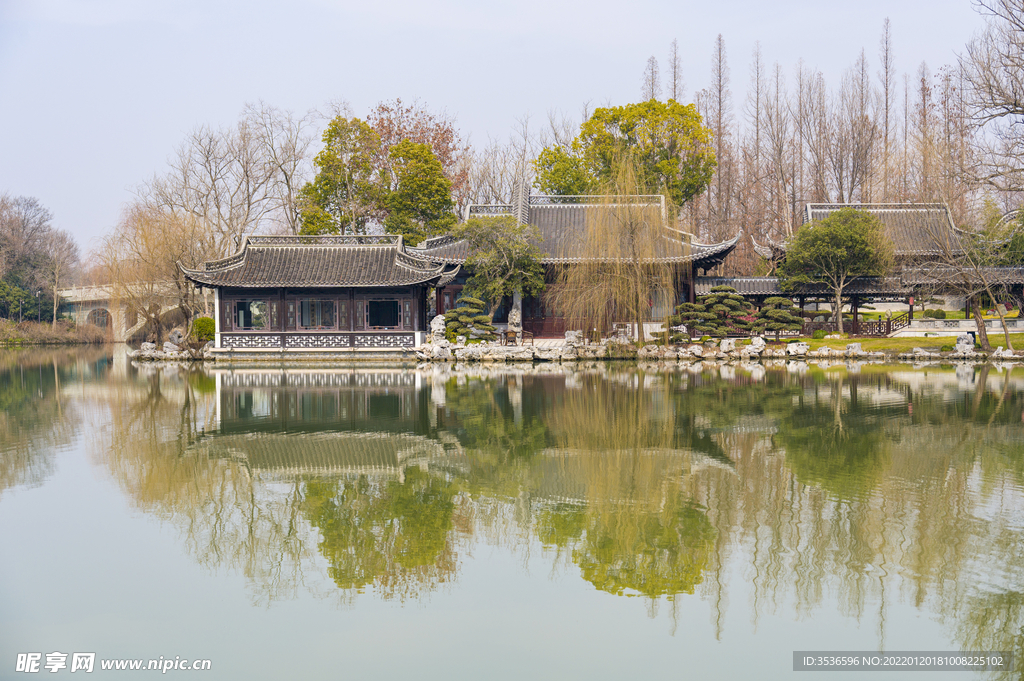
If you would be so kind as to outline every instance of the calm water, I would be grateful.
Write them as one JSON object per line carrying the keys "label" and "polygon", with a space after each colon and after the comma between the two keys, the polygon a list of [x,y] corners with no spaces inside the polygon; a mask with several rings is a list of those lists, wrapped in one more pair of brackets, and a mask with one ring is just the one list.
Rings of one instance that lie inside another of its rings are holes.
{"label": "calm water", "polygon": [[[14,671],[18,653],[96,653],[96,675],[129,678],[145,673],[100,670],[100,659],[211,659],[210,679],[417,679],[834,678],[833,674],[792,672],[794,650],[1024,650],[1024,370],[816,366],[654,372],[626,366],[459,371],[405,367],[134,369],[110,350],[0,353],[0,678],[34,678]],[[943,673],[940,678],[997,678],[995,674]],[[868,679],[907,678],[906,674],[872,673]]]}

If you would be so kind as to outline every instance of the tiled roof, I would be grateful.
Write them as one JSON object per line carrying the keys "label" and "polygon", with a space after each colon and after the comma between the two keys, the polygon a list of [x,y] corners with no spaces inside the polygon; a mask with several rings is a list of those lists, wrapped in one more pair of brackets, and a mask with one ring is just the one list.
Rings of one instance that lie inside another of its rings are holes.
{"label": "tiled roof", "polygon": [[[716,286],[731,286],[741,295],[752,297],[759,297],[827,294],[831,292],[831,288],[825,285],[805,285],[787,293],[780,287],[778,277],[696,277],[695,282],[695,294],[706,295]],[[857,278],[844,289],[844,294],[871,295],[901,295],[913,293],[909,286],[898,277],[875,278]]]}
{"label": "tiled roof", "polygon": [[452,456],[439,441],[415,434],[341,431],[337,432],[312,434],[248,433],[225,435],[218,434],[200,440],[190,448],[201,451],[208,456],[227,458],[242,461],[252,469],[287,474],[395,473],[410,465],[417,465],[427,461],[448,459]]}
{"label": "tiled roof", "polygon": [[239,252],[225,259],[205,263],[201,269],[192,270],[180,267],[187,278],[201,285],[220,287],[358,287],[405,286],[425,283],[436,284],[439,280],[450,279],[458,271],[459,267],[412,254],[404,247],[400,236],[383,235],[379,236],[256,236],[248,238]]}
{"label": "tiled roof", "polygon": [[1003,267],[955,268],[940,265],[936,266],[908,268],[902,271],[901,276],[904,282],[908,284],[926,286],[940,286],[944,285],[955,286],[965,284],[982,286],[986,284],[993,286],[1024,283],[1024,267]]}
{"label": "tiled roof", "polygon": [[[583,251],[584,236],[588,219],[592,219],[595,212],[613,210],[613,205],[595,202],[600,197],[560,197],[530,196],[529,223],[537,227],[541,237],[538,247],[542,254],[541,262],[549,264],[580,262],[586,257]],[[665,229],[665,256],[658,259],[667,262],[691,262],[701,268],[709,268],[722,262],[736,246],[739,236],[717,244],[682,243],[677,232]],[[464,263],[471,253],[468,243],[445,236],[425,240],[416,251],[424,257],[450,263]],[[629,197],[629,203],[652,213],[651,220],[661,221],[663,208],[660,196],[649,197]],[[509,205],[474,206],[469,207],[468,216],[511,216],[513,207]]]}
{"label": "tiled roof", "polygon": [[807,204],[804,215],[805,222],[820,220],[843,208],[853,208],[866,211],[880,220],[887,235],[893,243],[896,255],[904,257],[950,255],[962,252],[962,232],[954,226],[947,207],[942,204]]}

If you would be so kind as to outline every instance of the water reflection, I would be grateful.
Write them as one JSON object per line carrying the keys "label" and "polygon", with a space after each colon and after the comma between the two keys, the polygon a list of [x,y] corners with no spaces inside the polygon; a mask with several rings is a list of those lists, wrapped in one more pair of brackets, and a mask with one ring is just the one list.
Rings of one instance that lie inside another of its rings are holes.
{"label": "water reflection", "polygon": [[70,404],[61,391],[70,384],[104,378],[110,366],[110,354],[102,350],[92,349],[77,354],[74,361],[69,361],[65,350],[35,349],[28,351],[0,350],[0,496],[7,489],[20,485],[36,486],[43,483],[53,471],[56,452],[71,442],[81,422],[81,416],[75,404]]}
{"label": "water reflection", "polygon": [[[247,575],[256,602],[266,603],[312,587],[318,574],[347,603],[366,591],[382,598],[421,598],[459,580],[461,564],[481,542],[498,545],[531,561],[531,545],[542,546],[547,559],[606,594],[641,596],[652,606],[699,596],[712,604],[712,625],[720,635],[727,627],[729,574],[745,574],[753,593],[749,618],[755,623],[770,613],[810,617],[833,598],[844,615],[877,623],[879,646],[885,646],[888,603],[907,603],[935,614],[966,650],[1022,649],[1024,570],[1021,511],[1024,506],[1024,372],[1013,370],[779,364],[721,370],[648,370],[604,365],[530,370],[432,368],[217,370],[191,373],[150,368],[110,377],[92,394],[93,409],[107,409],[109,428],[95,432],[95,452],[137,507],[175,524],[189,553],[208,568],[238,570]],[[21,439],[65,437],[48,430],[54,413],[78,428],[58,383],[76,379],[50,359],[48,378],[11,386],[5,429],[27,428]],[[42,446],[26,459],[4,452],[4,485],[23,484],[47,466]],[[47,398],[32,408],[24,394],[41,386]],[[15,371],[44,365],[22,360],[6,369],[8,385]],[[31,418],[12,418],[29,408],[42,411]]]}

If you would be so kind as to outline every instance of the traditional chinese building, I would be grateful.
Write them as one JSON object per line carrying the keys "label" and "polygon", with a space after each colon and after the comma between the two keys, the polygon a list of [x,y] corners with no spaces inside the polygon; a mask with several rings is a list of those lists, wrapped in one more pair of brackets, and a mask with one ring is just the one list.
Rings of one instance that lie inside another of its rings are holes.
{"label": "traditional chinese building", "polygon": [[199,269],[180,268],[190,282],[215,290],[216,312],[215,353],[242,351],[255,353],[337,351],[357,353],[408,349],[422,343],[428,325],[426,300],[428,288],[447,285],[459,273],[460,266],[426,258],[406,250],[401,236],[254,236],[247,238],[239,252],[227,258],[206,263]]}
{"label": "traditional chinese building", "polygon": [[[589,253],[585,247],[587,224],[603,211],[613,211],[626,204],[647,214],[651,221],[663,225],[665,249],[654,261],[676,267],[679,289],[652,303],[649,320],[660,321],[681,302],[695,299],[695,277],[720,265],[736,247],[740,235],[716,244],[701,243],[689,234],[669,228],[664,197],[656,195],[611,197],[591,196],[531,196],[519,191],[511,204],[469,205],[465,218],[512,216],[521,224],[527,223],[536,227],[540,234],[539,248],[548,283],[554,283],[559,268],[570,267],[586,259],[603,257]],[[565,319],[547,304],[544,295],[507,301],[494,320],[500,323],[504,321],[510,307],[521,306],[523,329],[539,337],[561,337],[566,329]],[[425,240],[416,251],[426,258],[451,265],[463,265],[470,254],[469,244],[448,235]],[[464,271],[436,291],[436,310],[443,312],[453,307],[470,272]]]}

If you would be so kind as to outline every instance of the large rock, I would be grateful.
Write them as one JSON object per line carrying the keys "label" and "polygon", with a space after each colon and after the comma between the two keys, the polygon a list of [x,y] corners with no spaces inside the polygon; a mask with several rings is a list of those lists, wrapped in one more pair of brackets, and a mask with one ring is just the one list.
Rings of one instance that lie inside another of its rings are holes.
{"label": "large rock", "polygon": [[807,354],[809,350],[809,345],[805,342],[796,342],[787,344],[786,349],[786,353],[790,356],[802,356]]}
{"label": "large rock", "polygon": [[857,357],[861,356],[865,354],[859,341],[854,343],[848,343],[846,347],[846,356],[851,357]]}
{"label": "large rock", "polygon": [[565,343],[569,346],[578,346],[583,345],[584,341],[583,336],[583,332],[579,330],[571,330],[565,332]]}
{"label": "large rock", "polygon": [[659,347],[655,345],[645,345],[637,351],[638,359],[658,359],[662,356]]}
{"label": "large rock", "polygon": [[163,352],[168,353],[173,353],[180,352],[180,347],[172,342],[168,341],[163,344]]}
{"label": "large rock", "polygon": [[445,317],[442,315],[438,315],[430,321],[430,341],[435,343],[445,339],[445,328],[446,330]]}
{"label": "large rock", "polygon": [[156,344],[149,342],[145,342],[141,344],[140,350],[144,353],[156,351]]}
{"label": "large rock", "polygon": [[722,353],[735,352],[736,348],[736,340],[731,338],[723,338],[721,342],[719,349]]}
{"label": "large rock", "polygon": [[689,354],[693,357],[698,358],[702,358],[704,355],[704,348],[699,345],[692,345],[687,348]]}
{"label": "large rock", "polygon": [[184,334],[181,329],[174,328],[176,329],[172,329],[168,336],[169,341],[173,344],[177,345],[181,345],[184,339]]}

